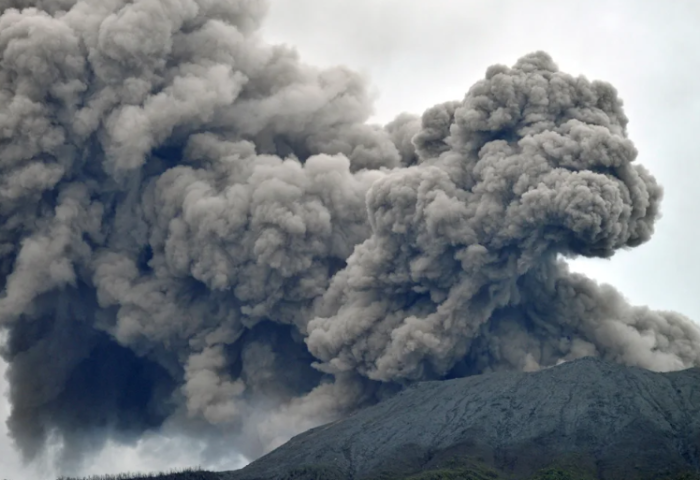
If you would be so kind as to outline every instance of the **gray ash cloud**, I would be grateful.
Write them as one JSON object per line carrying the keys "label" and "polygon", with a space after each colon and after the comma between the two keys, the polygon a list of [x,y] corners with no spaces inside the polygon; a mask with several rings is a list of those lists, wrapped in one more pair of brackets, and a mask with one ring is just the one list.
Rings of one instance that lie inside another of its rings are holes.
{"label": "gray ash cloud", "polygon": [[292,48],[265,43],[258,31],[267,3],[255,0],[104,0],[0,1],[0,326],[9,336],[2,353],[9,366],[12,436],[27,459],[35,458],[52,442],[61,445],[64,459],[77,459],[112,439],[128,442],[168,422],[194,434],[234,433],[236,449],[253,458],[306,427],[338,417],[416,380],[447,378],[500,369],[533,370],[590,354],[657,370],[672,370],[700,364],[700,330],[682,315],[630,306],[613,288],[569,272],[562,256],[611,257],[617,249],[636,246],[650,239],[662,192],[652,176],[634,161],[637,153],[626,133],[627,120],[613,86],[561,73],[546,53],[527,54],[512,67],[492,66],[463,99],[435,106],[419,117],[403,114],[385,127],[366,124],[373,109],[365,78],[345,68],[318,69],[303,63]]}

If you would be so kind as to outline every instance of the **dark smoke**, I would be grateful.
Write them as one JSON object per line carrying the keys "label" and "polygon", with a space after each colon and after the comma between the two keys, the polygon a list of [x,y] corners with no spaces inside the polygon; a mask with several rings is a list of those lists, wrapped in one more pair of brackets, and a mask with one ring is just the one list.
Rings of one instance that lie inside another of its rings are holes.
{"label": "dark smoke", "polygon": [[544,52],[526,55],[513,67],[493,66],[462,100],[434,106],[420,118],[403,114],[384,128],[365,124],[373,110],[364,78],[342,67],[320,70],[303,64],[292,49],[265,44],[257,32],[267,4],[256,0],[0,0],[0,324],[8,337],[2,355],[9,364],[12,436],[28,460],[58,441],[66,458],[76,458],[112,439],[128,442],[167,423],[192,432],[235,432],[235,448],[252,458],[308,426],[335,418],[417,380],[447,378],[498,369],[537,369],[589,354],[662,371],[700,365],[700,330],[681,315],[629,306],[615,290],[568,271],[562,256],[610,257],[617,249],[636,246],[650,239],[662,192],[650,174],[634,162],[637,152],[626,134],[627,120],[612,85],[562,73]]}

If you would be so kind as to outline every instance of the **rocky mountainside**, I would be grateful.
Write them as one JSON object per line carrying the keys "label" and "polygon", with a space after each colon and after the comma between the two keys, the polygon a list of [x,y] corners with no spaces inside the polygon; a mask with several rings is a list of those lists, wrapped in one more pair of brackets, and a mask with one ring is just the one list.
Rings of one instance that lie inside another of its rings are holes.
{"label": "rocky mountainside", "polygon": [[384,401],[342,420],[310,430],[239,471],[222,473],[194,472],[161,477],[176,480],[415,480],[462,479],[466,480],[527,479],[565,480],[700,479],[700,368],[668,373],[656,373],[590,358],[586,358],[534,373],[502,372],[445,381],[419,383]]}
{"label": "rocky mountainside", "polygon": [[576,475],[562,478],[599,478],[606,479],[659,478],[684,472],[698,472],[700,465],[700,369],[668,373],[657,373],[610,363],[595,358],[586,358],[534,373],[503,372],[446,381],[420,383],[383,402],[342,420],[304,432],[276,450],[225,478],[238,480],[298,478],[341,479],[410,478],[529,478],[547,468]]}

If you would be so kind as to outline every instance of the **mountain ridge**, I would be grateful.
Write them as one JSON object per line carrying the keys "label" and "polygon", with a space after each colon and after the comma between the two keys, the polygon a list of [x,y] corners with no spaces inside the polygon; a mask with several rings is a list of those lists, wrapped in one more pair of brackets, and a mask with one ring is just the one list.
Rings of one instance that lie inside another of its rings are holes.
{"label": "mountain ridge", "polygon": [[336,422],[312,429],[295,437],[286,444],[232,475],[230,479],[251,480],[284,478],[287,472],[304,465],[313,465],[344,473],[349,480],[382,475],[410,475],[427,469],[438,468],[456,458],[467,458],[522,479],[555,462],[549,460],[577,458],[578,467],[594,471],[598,478],[628,478],[628,473],[673,473],[677,471],[698,471],[700,467],[700,369],[693,368],[677,372],[659,373],[588,357],[532,373],[500,372],[443,381],[418,383],[388,399]]}
{"label": "mountain ridge", "polygon": [[586,357],[534,372],[503,371],[443,381],[419,382],[378,403],[338,420],[306,431],[240,470],[228,472],[193,472],[155,477],[164,480],[468,480],[596,480],[700,479],[700,368],[663,373],[613,363],[594,357]]}

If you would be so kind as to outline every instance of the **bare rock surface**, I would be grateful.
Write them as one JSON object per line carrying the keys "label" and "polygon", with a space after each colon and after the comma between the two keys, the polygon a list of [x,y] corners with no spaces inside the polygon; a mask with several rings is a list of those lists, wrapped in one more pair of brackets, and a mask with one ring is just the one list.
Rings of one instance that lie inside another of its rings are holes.
{"label": "bare rock surface", "polygon": [[534,373],[502,372],[444,381],[419,383],[380,403],[339,421],[307,431],[241,470],[224,476],[235,480],[305,478],[304,471],[310,472],[307,478],[336,478],[359,479],[408,475],[465,460],[479,462],[521,479],[560,460],[592,473],[599,478],[648,478],[653,474],[698,470],[700,437],[700,369],[691,369],[679,372],[659,373],[606,362],[595,358],[585,358]]}

